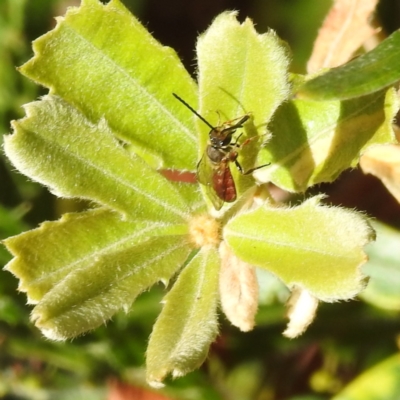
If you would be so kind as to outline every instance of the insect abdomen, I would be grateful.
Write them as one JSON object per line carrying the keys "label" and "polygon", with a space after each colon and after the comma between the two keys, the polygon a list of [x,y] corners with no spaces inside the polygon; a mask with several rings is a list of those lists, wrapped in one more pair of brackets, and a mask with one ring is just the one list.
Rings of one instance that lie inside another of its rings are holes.
{"label": "insect abdomen", "polygon": [[235,201],[237,196],[236,191],[234,180],[228,165],[224,163],[224,167],[220,168],[214,173],[213,178],[213,188],[220,199],[226,202],[231,202]]}

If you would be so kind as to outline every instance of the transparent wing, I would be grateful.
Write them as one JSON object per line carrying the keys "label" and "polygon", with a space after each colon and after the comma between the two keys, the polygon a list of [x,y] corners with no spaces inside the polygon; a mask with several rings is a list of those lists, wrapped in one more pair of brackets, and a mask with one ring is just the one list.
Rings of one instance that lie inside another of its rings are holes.
{"label": "transparent wing", "polygon": [[197,166],[197,178],[200,183],[204,185],[206,193],[213,205],[216,210],[220,210],[223,206],[224,202],[217,194],[213,187],[213,177],[215,172],[215,168],[212,164],[208,157],[204,154],[200,160]]}

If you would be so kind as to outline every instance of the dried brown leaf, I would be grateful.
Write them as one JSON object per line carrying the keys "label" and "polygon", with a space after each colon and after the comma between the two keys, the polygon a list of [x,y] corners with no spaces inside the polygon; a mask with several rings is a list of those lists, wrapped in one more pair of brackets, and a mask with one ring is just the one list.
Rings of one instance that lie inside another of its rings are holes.
{"label": "dried brown leaf", "polygon": [[291,295],[287,302],[287,315],[289,319],[289,322],[286,329],[282,334],[289,338],[295,338],[301,335],[311,323],[314,320],[318,305],[318,299],[312,295],[306,290],[300,287],[296,286],[292,288]]}
{"label": "dried brown leaf", "polygon": [[249,264],[244,262],[235,256],[225,242],[222,242],[219,249],[221,259],[220,280],[219,278],[221,306],[225,314],[230,322],[244,332],[253,329],[255,322],[255,317],[258,307],[258,283],[255,268]]}
{"label": "dried brown leaf", "polygon": [[400,145],[386,145],[384,146],[378,146],[372,148],[361,157],[360,162],[360,166],[365,173],[369,173],[379,178],[399,203],[400,201]]}
{"label": "dried brown leaf", "polygon": [[335,0],[335,1],[322,26],[319,31],[318,36],[314,44],[313,51],[307,66],[308,73],[313,73],[322,68],[332,68],[343,64],[349,60],[353,55],[377,30],[369,25],[369,21],[379,0]]}

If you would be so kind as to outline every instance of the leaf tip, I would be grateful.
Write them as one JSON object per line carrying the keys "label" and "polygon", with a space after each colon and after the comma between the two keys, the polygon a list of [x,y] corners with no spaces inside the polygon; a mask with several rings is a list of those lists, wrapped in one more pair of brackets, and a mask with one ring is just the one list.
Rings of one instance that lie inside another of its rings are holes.
{"label": "leaf tip", "polygon": [[68,338],[60,333],[55,327],[50,327],[46,326],[46,322],[43,321],[43,317],[40,313],[33,311],[31,315],[31,320],[35,325],[42,333],[45,337],[51,340],[56,341],[64,341]]}
{"label": "leaf tip", "polygon": [[147,367],[146,381],[148,385],[156,389],[160,389],[164,387],[165,385],[163,381],[170,371],[167,367],[164,367],[152,369],[148,364]]}
{"label": "leaf tip", "polygon": [[173,378],[178,378],[183,376],[187,373],[184,371],[179,369],[175,369],[173,370],[172,370],[171,374]]}
{"label": "leaf tip", "polygon": [[147,380],[148,385],[155,389],[160,389],[164,387],[165,385],[165,384],[158,380]]}
{"label": "leaf tip", "polygon": [[65,341],[67,338],[58,334],[54,329],[40,329],[43,335],[47,338],[53,341]]}
{"label": "leaf tip", "polygon": [[318,305],[318,299],[312,295],[306,290],[296,285],[293,289],[289,299],[287,303],[289,322],[286,329],[283,333],[284,336],[292,339],[298,337],[304,332],[314,319]]}

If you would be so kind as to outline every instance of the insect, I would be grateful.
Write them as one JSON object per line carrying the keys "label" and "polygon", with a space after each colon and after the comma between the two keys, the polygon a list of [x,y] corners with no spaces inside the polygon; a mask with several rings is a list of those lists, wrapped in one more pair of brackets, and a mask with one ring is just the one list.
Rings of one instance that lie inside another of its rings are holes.
{"label": "insect", "polygon": [[216,210],[220,210],[225,202],[234,202],[237,197],[236,187],[229,165],[233,162],[242,175],[247,175],[255,171],[268,165],[266,164],[244,171],[238,160],[238,151],[252,140],[260,138],[257,136],[251,137],[245,140],[241,145],[237,143],[243,132],[234,140],[233,135],[237,129],[242,128],[246,121],[250,119],[249,113],[214,127],[188,104],[173,92],[174,97],[187,107],[211,129],[209,133],[209,142],[204,153],[197,166],[197,180],[206,187],[209,196]]}

